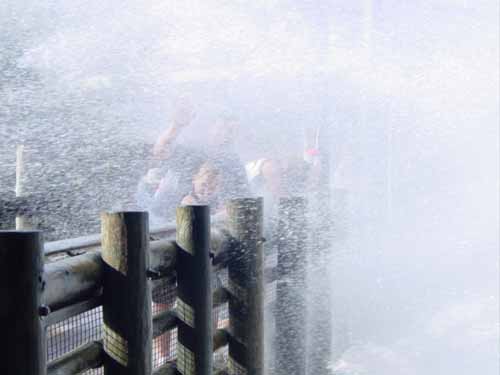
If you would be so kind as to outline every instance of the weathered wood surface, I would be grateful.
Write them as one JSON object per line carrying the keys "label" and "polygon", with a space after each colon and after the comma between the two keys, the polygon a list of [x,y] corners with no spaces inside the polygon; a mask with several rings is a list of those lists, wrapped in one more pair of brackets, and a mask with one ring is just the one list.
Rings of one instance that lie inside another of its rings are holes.
{"label": "weathered wood surface", "polygon": [[210,211],[208,206],[186,206],[177,208],[177,227],[176,240],[179,250],[177,257],[177,312],[179,319],[178,325],[177,366],[181,373],[187,375],[211,375],[213,363],[212,308],[212,298],[211,273],[212,269],[210,255]]}
{"label": "weathered wood surface", "polygon": [[126,375],[151,374],[152,368],[152,340],[151,289],[147,274],[149,266],[149,245],[148,214],[144,212],[119,212],[102,214],[102,258],[105,264],[105,268],[103,280],[103,342],[105,354],[104,371],[106,375]]}
{"label": "weathered wood surface", "polygon": [[51,306],[52,311],[86,299],[98,293],[102,284],[104,266],[99,252],[92,252],[77,256],[63,259],[46,265],[45,276],[46,286],[42,297],[45,305]]}
{"label": "weathered wood surface", "polygon": [[40,316],[41,296],[43,285],[43,241],[41,232],[35,231],[0,231],[0,298],[2,305],[0,312],[0,321],[3,322],[2,339],[5,344],[0,356],[0,374],[5,375],[46,375],[45,348],[44,332]]}
{"label": "weathered wood surface", "polygon": [[240,374],[242,370],[253,375],[262,375],[264,370],[264,332],[263,328],[264,296],[263,263],[264,259],[262,246],[263,240],[263,203],[262,198],[248,199],[231,200],[228,205],[229,221],[229,233],[234,239],[233,247],[229,259],[228,270],[229,282],[228,289],[231,295],[229,302],[229,331],[232,337],[229,341],[229,361],[228,370],[230,375]]}
{"label": "weathered wood surface", "polygon": [[227,330],[225,329],[219,329],[214,333],[213,340],[213,348],[214,352],[220,349],[228,344],[229,334]]}
{"label": "weathered wood surface", "polygon": [[[45,255],[54,255],[60,253],[79,251],[91,251],[100,248],[101,244],[101,234],[94,234],[92,235],[84,236],[49,242],[45,243],[44,250]],[[211,233],[211,245],[216,253],[223,250],[225,242],[228,240],[228,234],[225,230],[218,228],[212,228]],[[153,242],[164,239],[173,239],[175,236],[176,228],[174,224],[170,225],[157,227],[150,230],[150,235],[154,237]]]}
{"label": "weathered wood surface", "polygon": [[[101,234],[94,234],[91,235],[67,239],[49,242],[45,244],[44,251],[45,255],[53,255],[60,253],[75,251],[86,251],[101,247]],[[156,237],[171,237],[175,236],[175,225],[168,225],[166,226],[158,227],[151,229],[150,234]]]}
{"label": "weathered wood surface", "polygon": [[64,355],[52,362],[48,364],[47,371],[47,375],[62,375],[77,374],[87,370],[100,367],[103,363],[104,357],[102,342],[98,341],[85,344],[71,352]]}
{"label": "weathered wood surface", "polygon": [[171,309],[158,314],[153,317],[153,338],[156,338],[160,336],[164,333],[176,327],[178,322],[178,318],[175,309]]}
{"label": "weathered wood surface", "polygon": [[175,267],[176,259],[178,250],[175,241],[170,239],[163,239],[156,241],[151,241],[149,250],[150,256],[150,265],[152,269],[164,275],[174,271]]}
{"label": "weathered wood surface", "polygon": [[[25,196],[24,191],[25,174],[24,169],[24,145],[18,145],[16,149],[16,173],[15,196],[18,198]],[[27,215],[22,213],[18,213],[15,218],[15,224],[16,230],[25,230],[33,227]]]}
{"label": "weathered wood surface", "polygon": [[[54,310],[77,303],[98,294],[102,285],[102,281],[104,266],[100,252],[90,252],[88,253],[63,259],[57,261],[46,265],[45,275],[46,285],[42,298],[44,303],[49,306]],[[165,275],[174,270],[177,249],[175,243],[171,240],[150,241],[151,268]]]}
{"label": "weathered wood surface", "polygon": [[166,365],[162,366],[154,371],[153,374],[154,375],[179,375],[179,373],[177,370],[175,363],[167,363]]}
{"label": "weathered wood surface", "polygon": [[49,315],[45,318],[43,322],[46,327],[53,325],[68,319],[96,308],[102,305],[102,296],[98,295],[89,299],[60,309],[55,311],[51,311]]}
{"label": "weathered wood surface", "polygon": [[276,324],[275,373],[279,375],[306,375],[306,335],[307,331],[306,298],[306,261],[307,257],[306,248],[307,237],[306,208],[306,200],[298,197],[282,198],[279,205],[278,250],[276,304],[275,314]]}
{"label": "weathered wood surface", "polygon": [[230,292],[229,294],[228,290],[223,287],[218,287],[213,293],[213,306],[214,308],[222,305],[228,302],[230,297]]}

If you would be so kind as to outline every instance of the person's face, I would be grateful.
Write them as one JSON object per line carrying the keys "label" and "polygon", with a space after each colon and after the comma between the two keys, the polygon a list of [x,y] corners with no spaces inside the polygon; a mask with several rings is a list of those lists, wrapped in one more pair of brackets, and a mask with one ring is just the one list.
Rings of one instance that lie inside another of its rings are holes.
{"label": "person's face", "polygon": [[215,171],[204,168],[202,168],[198,174],[194,177],[193,182],[193,189],[195,194],[203,200],[206,201],[213,197],[213,195],[217,192],[219,185],[220,181],[220,177]]}

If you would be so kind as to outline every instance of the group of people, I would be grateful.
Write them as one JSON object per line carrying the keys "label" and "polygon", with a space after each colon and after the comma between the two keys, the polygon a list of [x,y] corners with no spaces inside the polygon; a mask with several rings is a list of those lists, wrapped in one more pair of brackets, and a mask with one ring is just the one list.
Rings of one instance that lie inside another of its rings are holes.
{"label": "group of people", "polygon": [[[320,174],[319,151],[316,147],[306,147],[303,155],[286,158],[260,156],[244,163],[237,152],[236,145],[239,124],[237,118],[227,116],[218,118],[208,131],[208,137],[203,147],[188,147],[180,142],[179,137],[193,122],[194,114],[188,105],[180,108],[174,114],[172,121],[157,139],[153,147],[153,164],[139,182],[137,192],[137,201],[140,208],[149,211],[152,225],[162,225],[175,220],[176,207],[180,205],[194,205],[201,204],[210,206],[212,219],[223,221],[226,216],[225,202],[234,198],[264,197],[265,232],[272,237],[279,198],[284,196],[301,195],[317,187]],[[160,358],[168,358],[170,351],[170,334],[165,338],[159,340]],[[158,310],[170,309],[175,301],[171,298],[167,301],[161,298],[156,298],[153,292],[153,300]],[[168,288],[167,281],[157,283],[157,288]],[[213,322],[219,322],[217,316]]]}
{"label": "group of people", "polygon": [[317,186],[315,179],[319,176],[319,163],[315,162],[319,152],[313,148],[308,148],[303,156],[293,158],[261,157],[243,163],[236,149],[236,142],[239,124],[237,118],[228,116],[218,118],[210,128],[205,146],[196,148],[184,145],[179,142],[179,135],[193,123],[194,113],[188,106],[177,110],[174,115],[172,121],[156,140],[153,149],[154,164],[140,180],[137,191],[137,202],[139,207],[150,212],[150,217],[153,225],[159,225],[175,220],[175,210],[178,205],[188,205],[205,204],[211,207],[212,216],[217,219],[222,219],[226,216],[225,204],[229,199],[257,196],[264,197],[267,215],[271,211],[280,197],[305,192],[307,188]]}

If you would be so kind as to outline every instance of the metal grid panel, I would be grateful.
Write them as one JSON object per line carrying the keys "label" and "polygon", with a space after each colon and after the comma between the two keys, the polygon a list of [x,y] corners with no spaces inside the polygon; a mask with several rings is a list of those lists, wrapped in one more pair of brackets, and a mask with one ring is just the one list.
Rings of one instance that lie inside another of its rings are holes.
{"label": "metal grid panel", "polygon": [[[153,282],[153,288],[152,297],[153,301],[152,312],[153,316],[176,307],[176,301],[177,291],[174,276],[159,280]],[[177,329],[173,329],[165,333],[153,340],[153,368],[157,368],[165,364],[170,361],[174,360],[177,354]]]}
{"label": "metal grid panel", "polygon": [[75,349],[84,344],[101,339],[102,335],[102,307],[98,307],[94,309],[75,316],[56,324],[47,327],[47,359],[49,362]]}
{"label": "metal grid panel", "polygon": [[[85,344],[102,338],[102,306],[78,315],[59,323],[47,327],[47,358],[49,362]],[[153,368],[158,368],[176,359],[177,353],[177,329],[173,329],[154,339],[153,344]],[[176,286],[171,277],[154,282],[152,295],[153,299],[152,311],[154,315],[176,307]],[[224,304],[214,309],[214,329],[228,327],[228,305]],[[223,270],[213,280],[213,287],[216,288],[222,285],[227,285],[227,271]],[[227,349],[220,349],[217,354],[217,362],[227,362]],[[83,375],[99,375],[104,373],[102,368],[85,371]]]}

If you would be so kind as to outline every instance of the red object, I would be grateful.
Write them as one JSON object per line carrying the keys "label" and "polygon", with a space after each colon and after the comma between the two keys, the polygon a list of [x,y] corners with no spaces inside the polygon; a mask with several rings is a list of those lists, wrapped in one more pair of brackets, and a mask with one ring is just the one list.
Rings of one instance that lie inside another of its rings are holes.
{"label": "red object", "polygon": [[319,149],[314,148],[310,148],[305,151],[306,154],[312,156],[316,156],[320,154]]}

